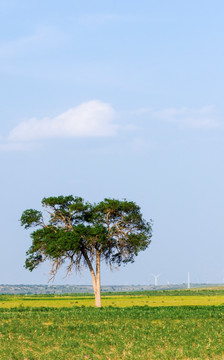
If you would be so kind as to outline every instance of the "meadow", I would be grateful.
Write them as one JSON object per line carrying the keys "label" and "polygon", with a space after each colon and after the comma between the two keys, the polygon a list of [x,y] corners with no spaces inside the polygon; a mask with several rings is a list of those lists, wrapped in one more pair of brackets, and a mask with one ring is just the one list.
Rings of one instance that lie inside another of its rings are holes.
{"label": "meadow", "polygon": [[212,290],[168,291],[129,293],[110,293],[104,294],[102,299],[103,307],[99,309],[94,308],[94,298],[91,294],[46,295],[14,296],[0,295],[0,360],[65,360],[100,359],[104,360],[165,359],[224,359],[224,335],[223,331],[224,317],[224,293],[223,289]]}

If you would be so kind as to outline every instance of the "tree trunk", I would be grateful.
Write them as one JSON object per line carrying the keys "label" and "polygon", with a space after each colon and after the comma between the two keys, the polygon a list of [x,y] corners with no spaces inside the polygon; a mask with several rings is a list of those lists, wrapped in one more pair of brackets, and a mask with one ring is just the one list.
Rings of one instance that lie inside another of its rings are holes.
{"label": "tree trunk", "polygon": [[85,250],[83,250],[83,255],[89,268],[92,278],[93,286],[95,297],[95,306],[97,307],[101,307],[101,291],[100,272],[100,252],[98,251],[96,251],[96,275],[93,268],[93,267],[89,258]]}
{"label": "tree trunk", "polygon": [[101,289],[100,272],[100,252],[98,251],[96,251],[96,272],[95,293],[95,306],[97,307],[101,307]]}

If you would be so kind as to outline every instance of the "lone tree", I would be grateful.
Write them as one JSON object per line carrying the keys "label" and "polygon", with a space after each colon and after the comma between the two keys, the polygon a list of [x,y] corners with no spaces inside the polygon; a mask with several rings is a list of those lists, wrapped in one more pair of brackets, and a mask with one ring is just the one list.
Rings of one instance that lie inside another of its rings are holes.
{"label": "lone tree", "polygon": [[151,222],[146,222],[143,218],[139,207],[133,202],[123,200],[107,199],[97,204],[91,204],[85,201],[80,197],[75,197],[69,196],[50,197],[42,199],[42,204],[46,211],[46,216],[44,217],[42,212],[32,209],[28,209],[24,211],[21,217],[21,225],[27,229],[35,226],[37,229],[31,233],[32,244],[27,253],[25,268],[33,271],[38,265],[46,260],[50,260],[52,264],[51,271],[51,279],[55,276],[59,267],[67,262],[67,274],[75,267],[79,271],[83,265],[88,267],[91,273],[95,297],[95,305],[100,308],[101,304],[100,264],[102,260],[111,265],[119,265],[134,262],[134,258],[140,251],[144,250],[149,246],[152,234]]}

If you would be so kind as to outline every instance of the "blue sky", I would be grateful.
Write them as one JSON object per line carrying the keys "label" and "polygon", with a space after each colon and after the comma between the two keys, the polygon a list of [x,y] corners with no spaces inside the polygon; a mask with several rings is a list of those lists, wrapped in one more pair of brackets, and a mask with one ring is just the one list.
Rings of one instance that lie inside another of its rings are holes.
{"label": "blue sky", "polygon": [[[224,127],[223,114],[224,72],[223,68],[224,52],[224,32],[223,17],[224,5],[222,1],[137,1],[54,1],[2,0],[0,4],[0,94],[1,102],[0,111],[1,209],[0,283],[17,284],[48,283],[49,264],[45,264],[32,273],[24,269],[25,253],[30,244],[29,233],[21,228],[18,220],[25,209],[30,208],[40,209],[42,197],[72,194],[81,196],[90,201],[97,202],[106,197],[131,199],[141,206],[144,217],[154,221],[152,243],[147,251],[138,256],[135,263],[112,272],[103,266],[102,284],[153,284],[152,274],[162,273],[158,283],[186,283],[189,270],[192,282],[212,282],[219,283],[224,281],[223,251],[224,247],[223,211],[224,197]],[[67,279],[61,271],[56,278],[54,283],[91,284],[89,273],[84,270],[81,276],[75,273]]]}

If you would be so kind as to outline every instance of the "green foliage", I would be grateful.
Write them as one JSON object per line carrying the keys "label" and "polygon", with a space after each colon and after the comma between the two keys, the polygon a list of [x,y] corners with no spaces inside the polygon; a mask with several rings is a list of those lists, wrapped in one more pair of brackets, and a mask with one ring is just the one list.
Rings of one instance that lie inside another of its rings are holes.
{"label": "green foliage", "polygon": [[113,199],[105,199],[105,200],[96,205],[92,210],[93,223],[102,226],[106,229],[106,235],[104,239],[104,243],[102,245],[102,252],[106,261],[120,265],[123,263],[133,262],[135,256],[137,256],[139,252],[146,249],[150,243],[151,233],[151,223],[147,222],[144,220],[140,211],[140,207],[133,202],[129,202],[125,200],[121,201]]}
{"label": "green foliage", "polygon": [[43,219],[42,214],[41,212],[36,210],[31,209],[27,209],[29,210],[24,211],[21,217],[20,222],[21,220],[21,225],[25,227],[25,229],[27,229],[33,226],[36,226],[41,225]]}
{"label": "green foliage", "polygon": [[68,271],[74,266],[79,269],[82,263],[89,266],[89,262],[94,260],[97,252],[107,263],[119,265],[134,261],[134,257],[138,255],[139,251],[145,250],[150,243],[151,233],[151,222],[146,222],[143,218],[139,207],[135,203],[124,200],[106,199],[98,204],[91,204],[85,201],[80,197],[75,197],[71,196],[63,196],[44,198],[42,204],[47,214],[47,220],[44,220],[41,212],[36,210],[29,209],[24,212],[21,217],[21,223],[26,229],[36,225],[37,229],[31,233],[32,244],[27,253],[27,257],[25,267],[31,271],[48,258],[52,263],[52,274],[54,275],[60,266],[67,260],[69,261]]}

